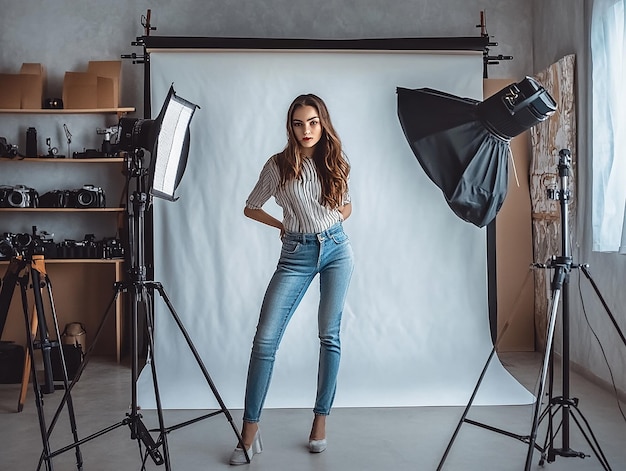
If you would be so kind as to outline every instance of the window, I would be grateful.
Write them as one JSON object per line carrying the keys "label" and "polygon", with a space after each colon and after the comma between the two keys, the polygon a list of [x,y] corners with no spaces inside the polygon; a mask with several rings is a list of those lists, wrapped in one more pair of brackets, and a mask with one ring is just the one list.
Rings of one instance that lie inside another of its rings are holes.
{"label": "window", "polygon": [[626,71],[625,0],[594,0],[591,29],[593,117],[592,122],[593,157],[592,224],[593,226],[593,251],[626,253],[626,81]]}

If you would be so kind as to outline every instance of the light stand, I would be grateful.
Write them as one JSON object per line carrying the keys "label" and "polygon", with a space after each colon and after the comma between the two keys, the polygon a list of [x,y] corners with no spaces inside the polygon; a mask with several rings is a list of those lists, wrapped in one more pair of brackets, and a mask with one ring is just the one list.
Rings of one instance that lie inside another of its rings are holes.
{"label": "light stand", "polygon": [[[567,204],[571,195],[568,187],[571,159],[570,150],[564,149],[559,152],[559,168],[560,190],[549,190],[548,197],[560,201],[562,251],[560,256],[554,256],[548,265],[535,264],[539,268],[553,268],[554,272],[551,288],[552,294],[546,346],[536,398],[531,431],[529,435],[520,435],[468,419],[467,416],[489,365],[496,351],[498,343],[495,344],[440,462],[436,471],[441,470],[463,423],[467,423],[517,439],[528,444],[528,448],[524,471],[530,471],[534,450],[539,450],[542,454],[539,464],[543,465],[545,460],[552,463],[557,456],[586,458],[585,454],[570,448],[570,418],[576,424],[602,466],[607,471],[612,470],[587,421],[578,408],[579,399],[570,397],[570,378],[569,363],[570,359],[569,328],[569,276],[572,268],[580,268],[592,285],[625,345],[626,340],[608,306],[601,295],[586,266],[573,264],[570,248]],[[554,335],[559,304],[562,298],[562,329],[563,341],[562,364],[562,396],[555,397],[553,393],[554,355]],[[539,424],[548,417],[548,432],[543,448],[536,443]],[[549,372],[548,404],[542,413],[541,410]],[[553,419],[560,410],[561,414],[560,425],[555,428]],[[560,448],[554,448],[554,441],[560,432],[562,441]]]}
{"label": "light stand", "polygon": [[[161,283],[147,280],[145,260],[145,214],[148,202],[145,180],[147,173],[142,164],[143,151],[139,150],[129,158],[129,174],[136,180],[136,189],[130,198],[133,209],[129,229],[133,235],[131,239],[134,243],[131,275],[132,279],[127,288],[132,288],[131,335],[131,347],[132,393],[131,411],[124,422],[131,428],[131,438],[141,440],[150,456],[157,465],[164,464],[166,469],[170,470],[170,464],[167,437],[169,432],[219,414],[224,413],[231,425],[239,442],[242,443],[242,439],[230,413],[226,407],[188,333],[174,308]],[[165,426],[156,369],[156,353],[154,347],[154,323],[153,310],[155,289],[166,304],[214,395],[220,406],[219,410],[170,427]],[[142,421],[137,402],[137,381],[139,372],[138,321],[140,311],[145,315],[146,321],[148,346],[152,357],[150,362],[159,426],[159,435],[156,441],[152,439],[149,431]]]}
{"label": "light stand", "polygon": [[[611,468],[587,421],[578,408],[579,399],[570,397],[570,334],[569,285],[571,268],[581,268],[574,264],[571,254],[567,205],[571,196],[568,186],[570,172],[571,156],[569,150],[564,149],[559,152],[559,165],[560,191],[549,190],[548,196],[560,201],[562,254],[553,258],[547,267],[554,269],[552,285],[552,297],[547,341],[534,415],[525,467],[526,471],[530,470],[534,450],[536,446],[537,430],[540,422],[546,417],[548,418],[548,433],[545,446],[538,449],[542,452],[541,465],[546,457],[546,450],[548,463],[554,461],[557,456],[586,458],[585,454],[570,448],[570,418],[574,421],[604,469],[610,471]],[[554,357],[554,333],[559,301],[562,291],[562,335],[563,339],[562,352],[562,396],[555,397],[553,393]],[[550,372],[549,401],[544,411],[540,415],[541,399],[545,391],[545,385],[548,369]],[[560,427],[554,428],[554,417],[560,410],[561,414]],[[560,431],[561,437],[561,448],[554,448],[555,437]],[[588,271],[584,270],[585,275],[589,277]]]}
{"label": "light stand", "polygon": [[[57,417],[76,381],[87,364],[94,346],[104,327],[106,318],[121,292],[130,292],[131,300],[130,338],[131,344],[131,402],[130,411],[123,420],[57,451],[55,455],[76,447],[125,425],[129,426],[132,439],[145,447],[147,453],[157,465],[164,464],[167,471],[171,470],[167,434],[174,430],[223,413],[229,421],[241,447],[245,449],[242,438],[189,335],[174,308],[161,283],[147,279],[145,259],[145,215],[153,194],[175,201],[173,193],[182,177],[189,144],[189,134],[188,125],[196,106],[176,96],[172,87],[157,120],[132,120],[124,118],[120,120],[121,134],[120,147],[123,151],[133,147],[127,158],[127,176],[129,180],[129,197],[128,224],[131,268],[129,282],[119,282],[115,284],[115,293],[79,368],[75,378],[69,386],[57,411]],[[154,347],[154,318],[153,311],[155,290],[159,293],[177,325],[215,397],[220,407],[215,411],[173,426],[165,426],[156,368],[156,353]],[[137,382],[139,374],[138,322],[140,315],[145,316],[148,344],[151,357],[150,363],[158,420],[158,435],[155,440],[142,420],[137,399]],[[144,148],[151,151],[151,166],[145,167],[143,162]],[[130,188],[135,188],[131,195]]]}

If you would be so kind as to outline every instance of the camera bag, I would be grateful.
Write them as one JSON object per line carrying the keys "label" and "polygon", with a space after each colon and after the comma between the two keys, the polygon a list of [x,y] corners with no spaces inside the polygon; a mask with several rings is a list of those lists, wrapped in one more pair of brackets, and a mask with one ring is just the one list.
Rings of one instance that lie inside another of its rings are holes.
{"label": "camera bag", "polygon": [[14,384],[21,383],[24,365],[25,354],[23,346],[7,341],[2,341],[0,344],[0,384]]}

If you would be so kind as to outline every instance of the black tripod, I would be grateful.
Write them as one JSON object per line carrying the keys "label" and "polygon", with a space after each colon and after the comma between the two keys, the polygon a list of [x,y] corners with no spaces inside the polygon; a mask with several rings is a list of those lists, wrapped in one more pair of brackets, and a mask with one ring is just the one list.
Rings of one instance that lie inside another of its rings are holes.
{"label": "black tripod", "polygon": [[[556,256],[546,265],[535,264],[535,267],[555,269],[551,286],[552,294],[546,346],[536,398],[530,435],[521,435],[466,418],[499,343],[495,344],[478,380],[450,441],[438,466],[437,471],[441,470],[463,423],[467,423],[514,438],[528,444],[528,449],[524,471],[530,471],[534,450],[539,450],[542,455],[539,465],[543,465],[544,461],[553,462],[557,456],[586,458],[585,454],[570,448],[570,418],[577,425],[603,467],[607,471],[612,470],[587,421],[578,408],[579,399],[570,397],[569,344],[569,277],[572,268],[580,268],[591,283],[625,345],[626,340],[609,308],[591,277],[586,266],[573,264],[570,248],[567,205],[571,195],[568,189],[571,159],[570,150],[564,149],[559,152],[559,168],[560,190],[549,190],[548,195],[551,199],[558,199],[560,203],[562,252],[560,256]],[[554,397],[554,335],[559,304],[562,298],[562,329],[563,341],[562,364],[562,396]],[[539,424],[548,417],[548,433],[543,447],[536,443]],[[549,378],[548,403],[542,413],[542,401]],[[561,448],[555,448],[555,440],[560,432],[562,440]],[[554,418],[561,411],[561,420],[559,425],[555,427]]]}
{"label": "black tripod", "polygon": [[[143,150],[136,150],[127,157],[127,173],[129,180],[135,182],[133,193],[129,197],[130,202],[128,223],[131,259],[130,282],[115,283],[115,293],[97,330],[92,343],[86,353],[76,375],[77,379],[88,363],[91,353],[114,303],[123,291],[131,294],[131,372],[132,378],[130,411],[123,420],[57,451],[55,455],[61,453],[105,434],[122,426],[129,426],[132,438],[145,447],[146,454],[158,465],[164,464],[167,471],[171,469],[167,436],[169,432],[223,413],[229,421],[241,447],[245,450],[242,438],[235,424],[190,337],[160,282],[147,280],[147,274],[145,262],[145,215],[148,204],[148,195],[146,188],[147,169],[143,165]],[[220,407],[218,410],[166,428],[162,407],[157,376],[154,343],[154,324],[153,311],[155,291],[161,296],[177,325],[215,397]],[[151,432],[159,432],[155,440],[142,419],[137,401],[137,381],[139,374],[139,314],[145,316],[148,346],[152,357],[150,363],[159,427]],[[69,386],[56,414],[58,416],[75,383],[75,379]]]}
{"label": "black tripod", "polygon": [[[59,342],[60,334],[50,281],[47,274],[43,255],[35,253],[39,247],[36,230],[33,226],[33,236],[26,241],[17,240],[16,249],[21,248],[21,254],[16,254],[11,258],[3,279],[2,289],[0,293],[0,318],[6,319],[15,287],[19,282],[25,324],[26,340],[40,431],[43,447],[38,469],[44,464],[47,471],[53,470],[52,458],[54,455],[51,450],[49,439],[60,414],[57,414],[48,428],[45,420],[43,394],[52,394],[55,390],[52,362],[52,350],[57,349],[60,358],[63,386],[66,391],[63,401],[67,403],[67,407],[72,435],[76,444],[67,448],[75,450],[77,470],[82,470],[82,455],[79,446],[77,428],[71,396],[64,352]],[[47,319],[44,308],[44,299],[41,293],[45,290],[47,294],[47,300],[51,310],[51,318],[56,340],[50,338]],[[37,350],[41,351],[43,367],[43,381],[40,380],[37,374],[34,355]],[[34,303],[33,319],[29,320],[28,292],[29,274]],[[18,236],[24,239],[25,233]]]}

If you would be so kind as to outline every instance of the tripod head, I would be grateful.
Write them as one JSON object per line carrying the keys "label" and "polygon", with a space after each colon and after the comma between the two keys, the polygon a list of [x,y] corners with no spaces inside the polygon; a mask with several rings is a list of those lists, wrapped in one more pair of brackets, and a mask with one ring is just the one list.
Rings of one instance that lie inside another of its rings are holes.
{"label": "tripod head", "polygon": [[558,167],[560,171],[563,170],[569,171],[569,170],[571,166],[571,152],[567,149],[563,149],[559,151],[559,163]]}
{"label": "tripod head", "polygon": [[548,265],[551,267],[560,266],[564,266],[566,276],[572,266],[572,261],[569,237],[569,226],[567,205],[571,199],[571,192],[569,189],[569,180],[572,160],[570,151],[566,148],[559,151],[558,173],[559,177],[559,188],[547,188],[547,195],[549,199],[560,201],[561,237],[561,241],[562,251],[560,256],[554,256]]}
{"label": "tripod head", "polygon": [[9,259],[19,257],[27,261],[32,259],[33,255],[44,255],[46,251],[46,246],[52,243],[51,234],[44,232],[38,232],[36,226],[32,226],[32,233],[3,233],[0,237],[0,260],[5,259]]}
{"label": "tripod head", "polygon": [[560,183],[559,182],[560,189],[550,188],[547,189],[547,194],[548,198],[553,200],[562,201],[566,204],[568,203],[571,197],[571,193],[568,188],[568,181],[570,174],[572,160],[570,151],[567,149],[562,149],[559,153],[558,171]]}

